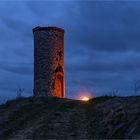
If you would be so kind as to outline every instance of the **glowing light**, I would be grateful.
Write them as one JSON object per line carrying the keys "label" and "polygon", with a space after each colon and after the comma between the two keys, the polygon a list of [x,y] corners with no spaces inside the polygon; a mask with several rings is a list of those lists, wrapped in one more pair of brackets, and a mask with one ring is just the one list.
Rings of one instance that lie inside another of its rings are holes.
{"label": "glowing light", "polygon": [[80,100],[84,101],[88,101],[89,99],[89,97],[84,97]]}
{"label": "glowing light", "polygon": [[76,100],[77,99],[83,101],[89,101],[92,97],[90,92],[86,91],[79,91],[77,94]]}

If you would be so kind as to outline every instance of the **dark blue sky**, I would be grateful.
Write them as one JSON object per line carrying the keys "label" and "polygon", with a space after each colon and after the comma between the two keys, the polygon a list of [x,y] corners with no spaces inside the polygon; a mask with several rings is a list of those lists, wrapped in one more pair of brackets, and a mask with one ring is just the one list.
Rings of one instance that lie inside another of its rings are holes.
{"label": "dark blue sky", "polygon": [[121,95],[133,95],[133,84],[135,79],[140,79],[140,5],[140,1],[125,1],[121,2],[113,1],[68,1],[52,1],[54,2],[46,1],[11,1],[1,1],[0,4],[0,102],[4,101],[11,98],[15,98],[18,87],[25,88],[24,96],[31,96],[33,87],[33,40],[32,29],[36,26],[57,26],[65,29],[65,69],[66,91],[66,97],[74,98],[81,92],[90,92],[94,96],[104,95],[104,94],[113,90],[118,89]]}

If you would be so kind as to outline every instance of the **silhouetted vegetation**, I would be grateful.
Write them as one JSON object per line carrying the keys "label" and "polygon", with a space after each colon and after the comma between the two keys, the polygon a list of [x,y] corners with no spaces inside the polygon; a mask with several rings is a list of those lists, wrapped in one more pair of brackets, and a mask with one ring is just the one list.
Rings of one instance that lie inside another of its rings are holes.
{"label": "silhouetted vegetation", "polygon": [[134,83],[134,95],[140,95],[140,80],[135,80]]}
{"label": "silhouetted vegetation", "polygon": [[24,91],[24,88],[18,88],[17,91],[17,96],[16,97],[17,99],[22,98],[22,95]]}

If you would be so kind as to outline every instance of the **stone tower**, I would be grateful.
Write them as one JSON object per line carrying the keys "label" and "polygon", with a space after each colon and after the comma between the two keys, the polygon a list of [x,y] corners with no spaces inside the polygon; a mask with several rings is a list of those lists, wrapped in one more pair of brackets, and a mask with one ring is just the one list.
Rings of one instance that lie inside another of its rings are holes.
{"label": "stone tower", "polygon": [[65,93],[64,76],[64,30],[60,28],[54,27],[37,27],[33,29],[34,41],[34,94],[35,96],[42,95],[54,96],[61,97],[61,98],[65,97]]}

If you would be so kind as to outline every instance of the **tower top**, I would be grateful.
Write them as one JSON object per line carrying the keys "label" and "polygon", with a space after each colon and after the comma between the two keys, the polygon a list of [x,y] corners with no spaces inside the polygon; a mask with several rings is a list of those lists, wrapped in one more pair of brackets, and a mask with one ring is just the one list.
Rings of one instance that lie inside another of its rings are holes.
{"label": "tower top", "polygon": [[56,27],[50,26],[46,27],[42,27],[38,26],[34,28],[33,27],[33,31],[32,29],[33,33],[37,31],[47,30],[51,30],[55,31],[62,32],[64,33],[64,29]]}

